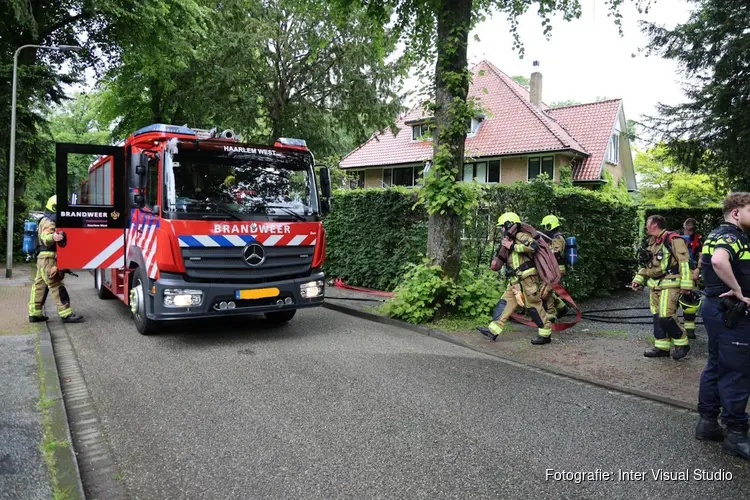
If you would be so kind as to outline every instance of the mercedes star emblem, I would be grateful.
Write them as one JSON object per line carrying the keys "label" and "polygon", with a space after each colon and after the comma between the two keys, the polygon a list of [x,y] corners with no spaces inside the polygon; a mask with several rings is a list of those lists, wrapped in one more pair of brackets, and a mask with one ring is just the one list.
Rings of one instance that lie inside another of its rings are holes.
{"label": "mercedes star emblem", "polygon": [[256,243],[251,243],[246,246],[243,250],[243,257],[245,261],[249,266],[253,267],[257,267],[261,265],[265,262],[266,256],[264,248],[260,244]]}

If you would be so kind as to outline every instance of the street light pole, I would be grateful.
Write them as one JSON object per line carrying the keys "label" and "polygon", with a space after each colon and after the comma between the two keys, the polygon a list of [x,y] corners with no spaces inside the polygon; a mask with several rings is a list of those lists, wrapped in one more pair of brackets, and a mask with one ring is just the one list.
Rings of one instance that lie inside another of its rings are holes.
{"label": "street light pole", "polygon": [[12,88],[11,120],[10,127],[9,179],[7,205],[7,220],[6,265],[6,278],[12,278],[13,241],[14,219],[14,188],[15,144],[16,106],[17,74],[18,55],[23,48],[32,48],[64,51],[81,50],[81,47],[68,45],[53,46],[25,45],[20,47],[15,51],[14,56]]}

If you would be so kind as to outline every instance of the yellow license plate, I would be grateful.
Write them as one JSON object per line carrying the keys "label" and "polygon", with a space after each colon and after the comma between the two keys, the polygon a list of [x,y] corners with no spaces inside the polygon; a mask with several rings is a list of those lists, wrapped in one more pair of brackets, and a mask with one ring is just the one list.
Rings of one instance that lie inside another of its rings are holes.
{"label": "yellow license plate", "polygon": [[261,289],[236,290],[236,300],[249,299],[256,299],[274,297],[278,296],[280,294],[280,290],[277,288],[265,288]]}

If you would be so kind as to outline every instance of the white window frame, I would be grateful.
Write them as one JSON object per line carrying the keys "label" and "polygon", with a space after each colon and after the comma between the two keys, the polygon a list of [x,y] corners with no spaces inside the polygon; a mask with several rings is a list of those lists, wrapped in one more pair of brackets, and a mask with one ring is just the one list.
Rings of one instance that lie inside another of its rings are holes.
{"label": "white window frame", "polygon": [[489,167],[490,162],[493,162],[497,161],[499,165],[498,166],[498,181],[496,182],[487,180],[486,182],[488,184],[501,184],[502,182],[502,160],[501,158],[498,158],[494,159],[487,159],[487,170],[486,175],[487,173],[487,179],[489,178],[489,173],[490,165]]}
{"label": "white window frame", "polygon": [[467,138],[471,138],[475,137],[481,127],[484,120],[482,117],[475,117],[471,119],[470,130],[467,131]]}
{"label": "white window frame", "polygon": [[[400,185],[400,186],[409,188],[413,188],[418,186],[418,181],[414,178],[419,174],[416,172],[422,173],[424,166],[422,165],[407,165],[403,166],[396,166],[386,167],[382,168],[381,175],[381,184],[385,187],[392,187],[396,185],[393,182],[393,171],[397,169],[412,169],[412,176],[411,174],[412,184],[405,186]],[[386,171],[390,171],[390,178],[391,180],[389,184],[386,184],[385,179],[385,175]]]}
{"label": "white window frame", "polygon": [[358,179],[353,178],[360,175],[362,176],[362,188],[366,187],[366,171],[363,169],[359,169],[357,170],[351,170],[346,173],[353,177],[350,179],[347,176],[347,189],[361,189],[358,185],[355,187],[351,187],[351,182]]}
{"label": "white window frame", "polygon": [[621,134],[619,131],[615,130],[611,136],[607,147],[607,151],[605,161],[608,163],[615,165],[619,165],[619,158],[621,142]]}
{"label": "white window frame", "polygon": [[552,174],[551,179],[554,183],[555,180],[556,168],[556,155],[552,154],[543,154],[539,155],[531,155],[527,156],[527,172],[526,183],[533,179],[531,179],[529,174],[530,164],[530,160],[534,158],[540,158],[540,176],[542,172],[542,164],[543,158],[547,158],[552,157]]}
{"label": "white window frame", "polygon": [[[422,123],[413,124],[411,127],[411,131],[412,135],[411,138],[412,142],[431,140],[432,138],[430,127],[430,122],[420,122]],[[418,127],[421,133],[415,138],[414,133]],[[426,133],[429,132],[429,135]]]}

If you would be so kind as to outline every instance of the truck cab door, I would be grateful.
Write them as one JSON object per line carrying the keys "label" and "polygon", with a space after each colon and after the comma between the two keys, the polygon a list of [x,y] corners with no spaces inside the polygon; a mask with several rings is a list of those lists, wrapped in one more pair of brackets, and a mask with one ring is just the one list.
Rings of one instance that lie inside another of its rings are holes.
{"label": "truck cab door", "polygon": [[[57,205],[56,222],[57,232],[64,234],[64,239],[57,243],[57,267],[68,269],[124,268],[125,232],[129,217],[126,176],[123,146],[107,146],[64,143],[56,143],[56,183]],[[95,160],[87,170],[86,166],[91,160]],[[71,162],[71,155],[86,155],[76,157]]]}

